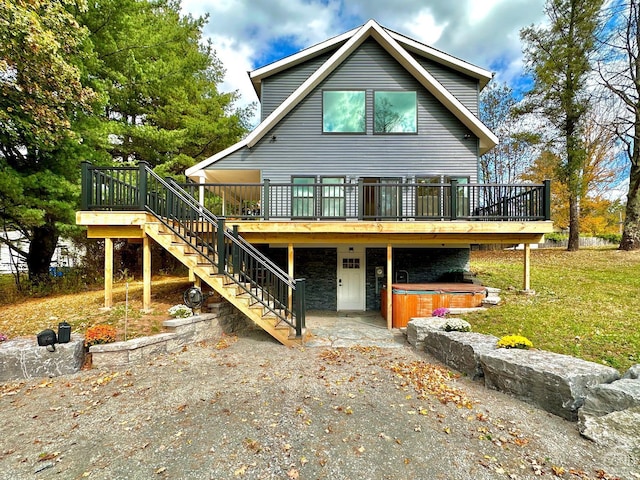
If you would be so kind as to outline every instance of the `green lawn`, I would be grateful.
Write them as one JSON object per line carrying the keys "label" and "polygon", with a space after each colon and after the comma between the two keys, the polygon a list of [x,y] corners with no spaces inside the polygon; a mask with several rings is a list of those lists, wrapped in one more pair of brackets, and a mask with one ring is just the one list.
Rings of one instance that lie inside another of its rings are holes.
{"label": "green lawn", "polygon": [[475,331],[492,334],[499,337],[509,334],[520,334],[530,339],[536,348],[567,354],[609,365],[624,372],[631,364],[640,363],[640,252],[624,252],[613,249],[584,249],[578,252],[567,252],[561,249],[532,250],[531,287],[536,292],[534,296],[519,293],[523,283],[523,253],[511,251],[472,252],[471,270],[475,272],[485,285],[501,288],[503,304],[485,312],[465,315]]}

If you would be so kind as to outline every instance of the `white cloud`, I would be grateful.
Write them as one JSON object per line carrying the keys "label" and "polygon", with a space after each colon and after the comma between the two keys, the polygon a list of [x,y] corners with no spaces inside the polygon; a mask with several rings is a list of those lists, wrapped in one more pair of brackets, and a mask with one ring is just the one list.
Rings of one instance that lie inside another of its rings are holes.
{"label": "white cloud", "polygon": [[411,19],[404,23],[402,31],[398,32],[400,33],[429,45],[435,44],[440,37],[447,24],[446,23],[438,24],[432,14],[427,10],[421,10],[414,19]]}
{"label": "white cloud", "polygon": [[224,82],[219,86],[219,90],[227,92],[237,90],[241,93],[242,100],[240,105],[245,106],[257,100],[257,96],[252,86],[247,72],[251,71],[254,67],[251,60],[255,55],[255,51],[249,43],[240,43],[235,39],[218,35],[212,35],[210,38],[215,49],[217,58],[221,61],[226,71]]}
{"label": "white cloud", "polygon": [[[498,70],[498,77],[507,82],[519,76],[522,66],[519,30],[525,26],[542,21],[544,0],[431,0],[426,8],[424,0],[395,0],[392,7],[387,0],[255,0],[182,0],[182,11],[197,16],[209,14],[209,22],[205,28],[205,36],[210,38],[226,70],[225,81],[221,87],[224,91],[239,90],[244,105],[257,100],[246,72],[284,55],[307,47],[360,25],[372,18],[382,25],[426,43],[481,67]],[[280,48],[289,46],[289,51]]]}

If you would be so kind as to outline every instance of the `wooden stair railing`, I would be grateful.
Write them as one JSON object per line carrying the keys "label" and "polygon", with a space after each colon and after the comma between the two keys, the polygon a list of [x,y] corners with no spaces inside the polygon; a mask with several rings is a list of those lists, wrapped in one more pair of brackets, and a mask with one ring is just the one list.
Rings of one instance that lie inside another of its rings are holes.
{"label": "wooden stair railing", "polygon": [[294,279],[239,235],[237,231],[226,228],[224,218],[217,217],[180,188],[174,181],[162,179],[143,161],[138,167],[98,167],[85,162],[82,167],[82,210],[143,210],[152,214],[158,222],[145,225],[145,232],[243,313],[282,343],[289,345],[301,342],[305,331],[305,279]]}

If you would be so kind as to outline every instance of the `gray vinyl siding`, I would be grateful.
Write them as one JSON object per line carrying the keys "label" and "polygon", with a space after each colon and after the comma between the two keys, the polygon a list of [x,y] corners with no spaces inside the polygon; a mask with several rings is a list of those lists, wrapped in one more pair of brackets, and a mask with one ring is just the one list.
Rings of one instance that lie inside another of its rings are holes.
{"label": "gray vinyl siding", "polygon": [[308,61],[266,78],[262,81],[261,94],[261,122],[269,115],[310,76],[335,52],[329,52],[314,58]]}
{"label": "gray vinyl siding", "polygon": [[[411,180],[417,176],[443,175],[469,177],[471,182],[477,181],[477,140],[469,131],[452,113],[427,91],[394,59],[371,38],[345,61],[317,88],[302,101],[251,149],[243,148],[210,166],[215,169],[260,169],[263,178],[275,182],[291,182],[291,175],[308,175],[347,176],[347,182],[353,182],[358,177],[398,177],[404,180]],[[366,89],[367,134],[322,134],[322,89]],[[418,134],[373,135],[373,94],[374,90],[409,90],[418,92]]]}
{"label": "gray vinyl siding", "polygon": [[414,58],[439,82],[476,116],[478,115],[478,107],[479,83],[477,79],[463,74],[434,61],[414,54]]}

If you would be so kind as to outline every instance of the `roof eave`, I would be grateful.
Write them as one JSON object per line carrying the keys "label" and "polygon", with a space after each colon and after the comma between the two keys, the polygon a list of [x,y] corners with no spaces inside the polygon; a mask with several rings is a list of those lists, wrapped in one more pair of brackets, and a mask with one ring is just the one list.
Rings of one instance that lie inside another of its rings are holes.
{"label": "roof eave", "polygon": [[426,57],[434,60],[464,74],[471,76],[479,80],[481,90],[493,77],[493,72],[472,64],[463,60],[407,37],[391,30],[384,29],[390,36],[405,48]]}
{"label": "roof eave", "polygon": [[254,89],[260,99],[260,87],[262,79],[288,69],[326,52],[349,40],[361,27],[359,27],[312,46],[304,49],[296,53],[252,71],[248,73]]}

